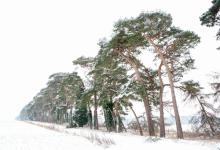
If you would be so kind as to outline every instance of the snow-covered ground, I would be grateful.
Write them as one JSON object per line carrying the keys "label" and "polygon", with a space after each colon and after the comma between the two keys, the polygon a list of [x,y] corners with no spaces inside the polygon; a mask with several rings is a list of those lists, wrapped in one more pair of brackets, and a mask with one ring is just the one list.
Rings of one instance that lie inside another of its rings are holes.
{"label": "snow-covered ground", "polygon": [[22,122],[15,121],[13,122],[8,122],[0,123],[0,150],[70,150],[77,149],[75,150],[88,149],[89,146],[92,149],[96,149],[98,150],[102,148],[98,146],[93,144],[89,141],[82,137],[74,136],[68,134],[56,132],[51,130],[45,129],[37,126]]}
{"label": "snow-covered ground", "polygon": [[176,149],[181,150],[191,149],[196,150],[220,150],[220,141],[210,142],[212,141],[200,141],[178,140],[166,139],[143,137],[134,135],[127,133],[120,134],[114,133],[110,133],[93,131],[86,129],[65,129],[65,127],[56,125],[42,123],[38,123],[38,124],[52,128],[58,130],[59,132],[51,130],[46,129],[38,126],[23,122],[15,121],[11,122],[0,122],[0,150],[71,150],[75,149],[80,150],[96,150],[107,149],[111,150],[134,149],[143,150],[150,149],[159,150],[163,149],[176,150]]}

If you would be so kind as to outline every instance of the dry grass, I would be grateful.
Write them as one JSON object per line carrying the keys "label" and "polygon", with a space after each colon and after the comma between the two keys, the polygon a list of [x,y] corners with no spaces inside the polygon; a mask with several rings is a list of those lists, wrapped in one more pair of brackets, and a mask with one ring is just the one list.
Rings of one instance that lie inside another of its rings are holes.
{"label": "dry grass", "polygon": [[86,138],[93,143],[100,145],[106,145],[104,146],[114,145],[115,143],[111,138],[100,136],[99,135],[94,133],[91,133],[87,136],[84,137]]}
{"label": "dry grass", "polygon": [[[103,128],[103,130],[101,130],[100,134],[97,134],[97,133],[90,130],[83,132],[76,132],[80,130],[77,130],[65,129],[65,127],[57,125],[44,123],[32,122],[27,122],[41,127],[48,129],[69,134],[76,136],[79,136],[84,138],[95,144],[105,147],[108,147],[112,145],[115,145],[115,141],[109,137],[105,136],[104,133],[105,133]],[[184,132],[184,139],[189,140],[198,140],[211,141],[215,141],[219,142],[220,138],[220,135],[215,136],[211,137],[205,134],[192,132]],[[167,130],[166,133],[166,138],[172,139],[176,139],[176,132],[172,130]],[[128,132],[133,134],[135,135],[139,135],[139,132],[131,129],[129,129]],[[148,136],[148,135],[147,131],[144,131],[144,136]],[[157,135],[155,138],[159,137],[159,133],[157,133]]]}
{"label": "dry grass", "polygon": [[98,135],[97,133],[89,132],[89,134],[81,133],[71,132],[71,128],[67,129],[63,128],[59,128],[59,126],[58,125],[43,123],[37,122],[33,122],[29,121],[26,123],[28,123],[51,130],[64,133],[69,134],[76,136],[79,136],[85,138],[91,142],[96,144],[99,145],[106,147],[110,147],[108,146],[113,145],[115,144],[114,140],[113,140],[110,138],[103,135]]}

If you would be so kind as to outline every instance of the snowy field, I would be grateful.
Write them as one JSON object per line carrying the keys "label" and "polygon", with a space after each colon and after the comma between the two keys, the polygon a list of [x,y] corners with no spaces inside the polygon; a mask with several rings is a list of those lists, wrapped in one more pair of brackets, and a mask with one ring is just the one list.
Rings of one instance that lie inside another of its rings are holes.
{"label": "snowy field", "polygon": [[158,150],[164,149],[175,150],[185,150],[189,149],[198,150],[220,150],[220,141],[210,142],[212,141],[197,141],[179,140],[163,139],[155,138],[143,137],[132,135],[128,133],[123,134],[98,132],[87,130],[89,129],[66,129],[62,126],[53,125],[49,124],[40,124],[48,127],[59,131],[59,132],[51,130],[46,129],[35,125],[23,122],[15,121],[10,122],[0,122],[0,150],[75,150],[102,150],[100,149],[119,150],[127,149],[136,150],[134,149],[143,150],[149,149]]}

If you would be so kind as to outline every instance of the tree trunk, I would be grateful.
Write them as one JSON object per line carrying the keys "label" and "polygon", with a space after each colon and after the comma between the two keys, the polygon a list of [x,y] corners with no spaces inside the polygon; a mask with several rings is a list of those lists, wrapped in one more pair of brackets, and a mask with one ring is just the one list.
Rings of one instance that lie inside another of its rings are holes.
{"label": "tree trunk", "polygon": [[99,129],[98,122],[98,115],[97,111],[98,107],[97,94],[95,90],[94,95],[94,129],[98,130]]}
{"label": "tree trunk", "polygon": [[70,114],[66,113],[66,121],[68,124],[69,115]]}
{"label": "tree trunk", "polygon": [[107,115],[107,111],[105,107],[103,107],[104,117],[105,122],[104,120],[104,122],[107,130],[109,132],[108,120]]}
{"label": "tree trunk", "polygon": [[92,112],[89,106],[88,116],[88,120],[90,128],[91,130],[93,127],[93,123],[92,116]]}
{"label": "tree trunk", "polygon": [[119,129],[120,131],[119,126],[120,126],[119,117],[118,104],[117,100],[116,102],[115,100],[114,109],[115,107],[115,111],[116,125],[116,132],[119,133],[120,132]]}
{"label": "tree trunk", "polygon": [[110,101],[109,106],[109,110],[111,113],[109,115],[109,121],[111,122],[109,122],[111,127],[111,131],[116,131],[116,122],[117,116],[114,111],[114,106],[112,94],[110,94],[109,97]]}
{"label": "tree trunk", "polygon": [[119,122],[120,126],[118,126],[122,129],[120,130],[123,131],[123,128],[126,133],[127,131],[127,130],[120,116],[119,117]]}
{"label": "tree trunk", "polygon": [[166,61],[163,57],[164,56],[161,56],[163,61],[164,66],[165,65],[167,73],[168,73],[168,77],[170,85],[170,87],[172,98],[173,107],[175,116],[176,123],[177,133],[177,137],[181,139],[183,139],[183,133],[182,129],[181,122],[178,110],[178,106],[177,105],[175,93],[173,79],[172,74]]}
{"label": "tree trunk", "polygon": [[[146,114],[147,118],[147,121],[149,133],[150,136],[155,136],[154,126],[153,123],[151,111],[150,104],[148,98],[149,97],[143,97],[143,100]],[[143,82],[141,78],[140,73],[137,67],[135,66],[137,65],[133,65],[133,67],[134,67],[137,80],[138,81],[143,85]]]}
{"label": "tree trunk", "polygon": [[151,136],[155,136],[154,126],[153,123],[151,111],[151,108],[147,97],[145,97],[143,98],[144,104],[144,105],[147,117],[147,119],[149,134]]}
{"label": "tree trunk", "polygon": [[143,131],[138,118],[136,114],[131,105],[129,105],[129,107],[133,113],[135,117],[136,121],[138,125],[139,131],[141,136],[143,136]]}
{"label": "tree trunk", "polygon": [[[143,97],[143,99],[145,110],[147,117],[147,121],[149,133],[150,136],[155,136],[154,126],[153,124],[151,111],[150,107],[150,103],[149,102],[148,97]],[[118,54],[127,61],[127,63],[131,65],[131,66],[135,71],[136,79],[140,84],[144,86],[143,81],[140,75],[140,73],[136,64],[130,59],[128,58],[131,58],[129,53],[131,52],[128,52],[128,56],[124,55],[124,54],[119,52]]]}
{"label": "tree trunk", "polygon": [[69,117],[70,121],[70,128],[74,127],[73,126],[73,119],[72,106],[70,106],[70,113]]}
{"label": "tree trunk", "polygon": [[115,106],[114,104],[115,112],[115,116],[116,120],[115,123],[116,121],[115,127],[116,125],[116,132],[118,133],[123,131],[123,123],[120,116],[119,109],[120,105],[118,101],[119,100],[115,101]]}
{"label": "tree trunk", "polygon": [[170,85],[171,94],[172,98],[173,107],[175,116],[176,123],[177,133],[177,137],[181,139],[183,139],[183,133],[182,129],[181,122],[178,110],[178,108],[176,100],[175,92],[174,88],[173,77],[170,69],[167,62],[164,57],[161,51],[157,45],[156,46],[152,39],[146,36],[145,37],[150,43],[155,48],[155,52],[159,55],[159,57],[163,63],[163,64],[165,67],[167,72]]}
{"label": "tree trunk", "polygon": [[165,128],[164,117],[164,113],[163,108],[164,110],[163,105],[163,94],[164,88],[163,81],[161,75],[161,69],[163,64],[162,61],[158,69],[158,75],[160,82],[160,91],[159,95],[160,105],[159,111],[160,109],[160,137],[165,137]]}

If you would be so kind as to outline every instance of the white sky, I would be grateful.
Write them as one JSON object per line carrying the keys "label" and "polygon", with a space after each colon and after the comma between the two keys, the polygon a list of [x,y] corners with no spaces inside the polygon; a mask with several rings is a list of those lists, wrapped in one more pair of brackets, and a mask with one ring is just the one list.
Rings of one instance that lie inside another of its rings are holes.
{"label": "white sky", "polygon": [[215,49],[220,43],[215,41],[216,30],[201,26],[200,27],[199,16],[211,6],[211,0],[185,0],[183,1],[173,0],[84,0],[76,1],[72,0],[2,0],[0,3],[0,80],[0,120],[7,118],[14,118],[19,112],[24,105],[28,103],[39,90],[45,86],[49,75],[58,72],[70,72],[75,71],[71,61],[82,55],[89,56],[94,56],[98,51],[97,43],[100,38],[107,37],[111,35],[114,22],[121,18],[136,16],[142,11],[161,10],[172,14],[174,25],[184,29],[194,31],[202,37],[201,42],[193,53],[198,70],[193,72],[193,78],[197,80],[202,80],[204,83],[209,81],[204,80],[206,74],[212,71],[216,71],[220,72],[219,61],[220,63],[220,52]]}

